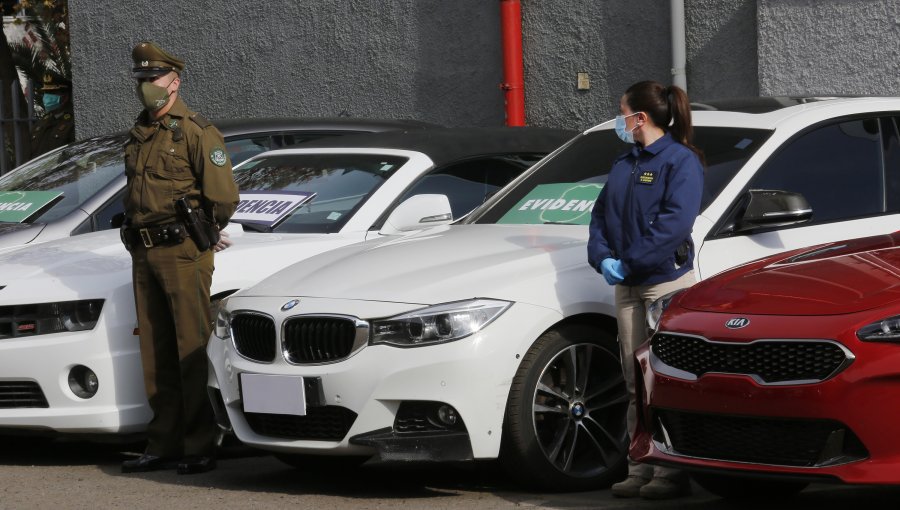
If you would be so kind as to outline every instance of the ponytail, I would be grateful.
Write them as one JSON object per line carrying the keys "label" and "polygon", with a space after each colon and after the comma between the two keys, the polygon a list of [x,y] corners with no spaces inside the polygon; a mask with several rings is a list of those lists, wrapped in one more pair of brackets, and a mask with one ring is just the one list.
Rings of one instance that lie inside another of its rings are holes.
{"label": "ponytail", "polygon": [[690,106],[690,102],[685,91],[679,87],[674,85],[666,87],[656,81],[644,81],[636,83],[627,89],[625,93],[625,100],[633,112],[645,112],[655,125],[670,133],[674,139],[697,154],[705,165],[704,157],[701,150],[693,145],[693,130]]}

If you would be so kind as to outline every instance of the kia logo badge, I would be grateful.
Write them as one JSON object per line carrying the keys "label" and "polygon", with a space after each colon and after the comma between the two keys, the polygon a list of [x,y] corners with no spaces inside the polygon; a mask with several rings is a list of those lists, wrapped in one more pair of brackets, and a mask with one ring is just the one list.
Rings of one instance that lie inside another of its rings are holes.
{"label": "kia logo badge", "polygon": [[292,300],[287,302],[281,307],[281,311],[287,311],[293,308],[298,305],[300,301],[298,299],[294,299]]}
{"label": "kia logo badge", "polygon": [[733,318],[728,320],[725,324],[726,327],[730,329],[738,329],[743,328],[749,325],[750,321],[746,318]]}

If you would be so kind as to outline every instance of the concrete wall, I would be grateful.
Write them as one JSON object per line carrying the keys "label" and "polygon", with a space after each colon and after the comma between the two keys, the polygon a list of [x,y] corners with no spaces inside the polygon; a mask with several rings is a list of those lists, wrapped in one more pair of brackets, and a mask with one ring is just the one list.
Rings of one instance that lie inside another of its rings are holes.
{"label": "concrete wall", "polygon": [[[581,0],[523,0],[523,41],[526,69],[526,118],[529,123],[557,127],[588,128],[618,112],[618,98],[631,83],[646,79],[670,81],[671,53],[669,44],[670,34],[668,2],[656,0]],[[580,71],[589,73],[591,89],[577,90],[577,75]]]}
{"label": "concrete wall", "polygon": [[[130,75],[130,49],[139,41],[150,38],[187,61],[182,92],[189,105],[210,118],[274,116],[339,116],[410,118],[450,125],[503,125],[504,118],[499,0],[275,0],[259,3],[231,0],[131,0],[69,0],[72,41],[75,112],[79,137],[127,128],[139,110]],[[688,94],[696,101],[725,97],[798,94],[900,94],[900,1],[888,0],[685,0]],[[585,128],[616,115],[619,96],[632,83],[646,78],[671,83],[670,9],[668,0],[522,0],[525,64],[526,121],[532,125]],[[591,89],[577,90],[577,73],[589,73]]]}
{"label": "concrete wall", "polygon": [[758,0],[759,47],[759,82],[761,95],[817,94],[822,95],[900,95],[900,2],[895,0]]}
{"label": "concrete wall", "polygon": [[72,46],[75,113],[79,138],[129,127],[140,108],[132,90],[130,50],[138,42],[149,38],[188,63],[183,76],[183,96],[190,106],[210,118],[277,116],[334,116],[411,118],[444,124],[503,125],[502,64],[497,3],[480,0],[390,0],[324,0],[313,2],[274,0],[261,3],[232,0],[195,0],[191,2],[148,0],[69,0]]}
{"label": "concrete wall", "polygon": [[757,44],[757,0],[685,0],[687,66],[688,92],[692,101],[731,97],[750,97],[759,95]]}

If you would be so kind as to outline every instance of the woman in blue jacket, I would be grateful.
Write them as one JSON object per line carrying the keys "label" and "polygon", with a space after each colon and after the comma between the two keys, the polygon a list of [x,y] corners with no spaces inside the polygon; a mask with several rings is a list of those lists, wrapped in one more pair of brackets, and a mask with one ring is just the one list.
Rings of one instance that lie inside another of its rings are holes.
{"label": "woman in blue jacket", "polygon": [[[636,420],[634,350],[647,339],[646,307],[659,297],[694,283],[692,228],[699,211],[703,189],[703,173],[702,154],[691,142],[693,134],[689,101],[685,91],[676,86],[666,87],[655,81],[643,81],[630,86],[620,100],[620,115],[616,117],[616,133],[624,141],[635,145],[616,159],[592,212],[588,250],[589,263],[615,288],[620,352],[630,400],[627,422],[629,432],[633,433]],[[639,464],[629,461],[629,478],[612,486],[613,494],[620,497],[643,497],[653,499],[663,499],[690,494],[689,480],[685,474],[671,469]]]}

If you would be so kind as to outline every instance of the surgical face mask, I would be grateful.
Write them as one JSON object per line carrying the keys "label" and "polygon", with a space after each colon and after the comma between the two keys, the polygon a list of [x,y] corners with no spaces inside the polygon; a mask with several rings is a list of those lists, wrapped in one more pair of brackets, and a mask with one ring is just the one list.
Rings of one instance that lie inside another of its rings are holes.
{"label": "surgical face mask", "polygon": [[42,98],[42,104],[46,112],[51,112],[57,109],[61,106],[62,96],[45,92]]}
{"label": "surgical face mask", "polygon": [[637,126],[631,130],[626,130],[626,123],[625,119],[630,116],[637,115],[637,112],[629,115],[620,115],[616,116],[615,121],[615,130],[618,137],[626,143],[633,144],[635,143],[633,133]]}
{"label": "surgical face mask", "polygon": [[[170,97],[167,87],[162,87],[154,84],[148,81],[144,81],[139,84],[136,91],[138,97],[145,109],[151,112],[157,111],[166,105]],[[171,85],[175,78],[172,79]]]}

